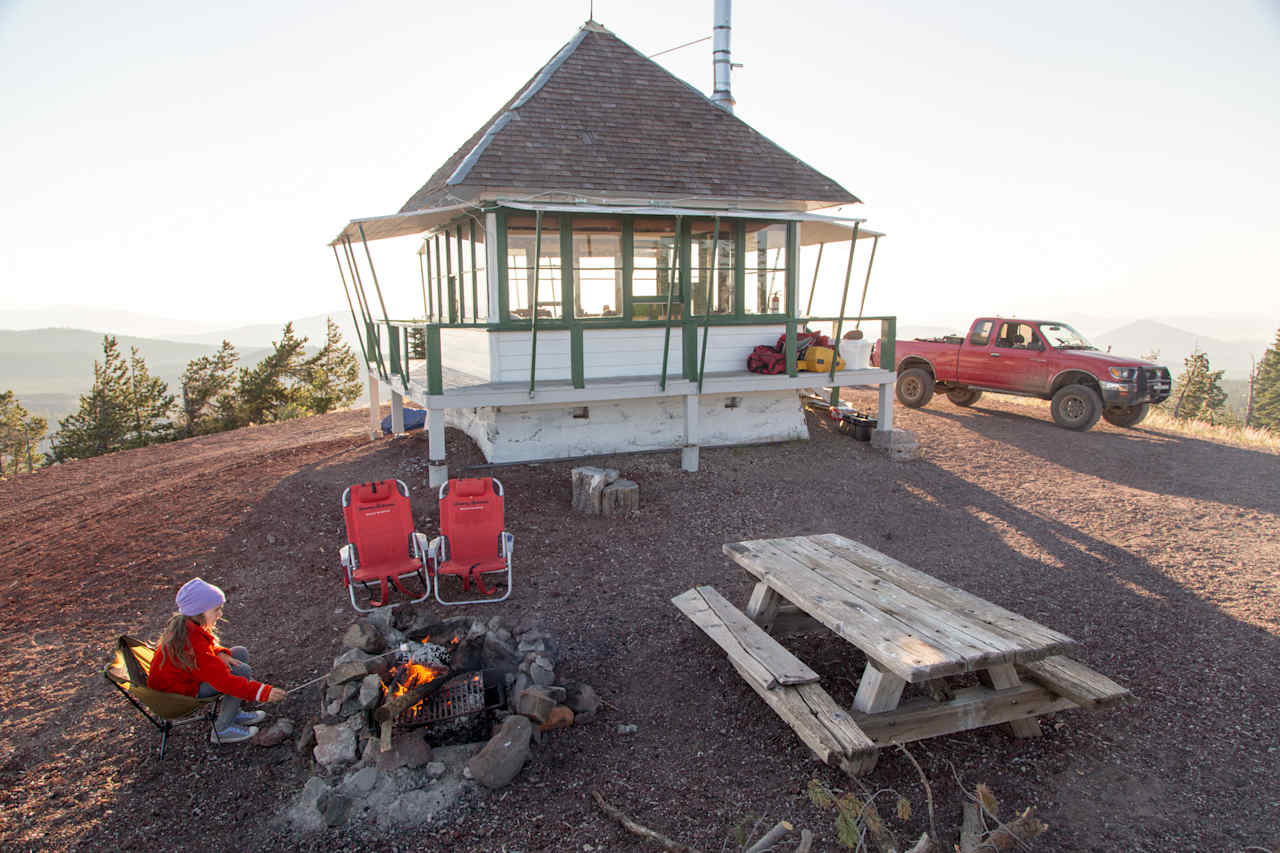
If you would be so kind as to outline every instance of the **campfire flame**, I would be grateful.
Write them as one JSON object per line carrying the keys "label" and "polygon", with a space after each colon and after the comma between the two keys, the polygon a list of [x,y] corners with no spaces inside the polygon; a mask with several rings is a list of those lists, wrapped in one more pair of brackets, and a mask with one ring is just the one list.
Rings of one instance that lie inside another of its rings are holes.
{"label": "campfire flame", "polygon": [[[389,681],[384,683],[384,701],[395,698],[447,674],[448,669],[443,667],[422,665],[417,663],[406,663],[392,668],[388,675]],[[406,718],[415,717],[426,703],[420,702],[405,711]]]}

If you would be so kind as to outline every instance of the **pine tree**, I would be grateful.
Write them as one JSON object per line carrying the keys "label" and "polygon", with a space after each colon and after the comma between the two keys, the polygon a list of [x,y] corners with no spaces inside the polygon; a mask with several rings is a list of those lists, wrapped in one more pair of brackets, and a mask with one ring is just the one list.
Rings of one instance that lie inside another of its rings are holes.
{"label": "pine tree", "polygon": [[327,318],[326,339],[324,347],[304,363],[303,372],[306,384],[298,389],[297,402],[313,414],[323,414],[331,410],[348,405],[360,396],[362,386],[358,360],[344,342],[339,327],[331,318]]}
{"label": "pine tree", "polygon": [[1280,432],[1280,330],[1277,330],[1275,341],[1266,351],[1257,367],[1256,377],[1254,381],[1254,399],[1252,425],[1261,428]]}
{"label": "pine tree", "polygon": [[189,362],[181,378],[182,411],[183,421],[182,430],[185,437],[215,432],[222,428],[221,420],[227,409],[234,411],[234,403],[229,392],[235,380],[234,370],[238,359],[238,354],[234,346],[228,341],[224,340],[218,352],[209,356],[203,356]]}
{"label": "pine tree", "polygon": [[0,393],[0,478],[20,473],[24,466],[28,472],[33,471],[43,463],[43,458],[35,453],[35,449],[47,430],[47,422],[45,418],[28,413],[11,390]]}
{"label": "pine tree", "polygon": [[113,336],[103,336],[104,360],[94,363],[94,383],[89,394],[80,397],[78,412],[59,420],[59,428],[52,438],[52,458],[57,461],[92,457],[122,449],[130,432],[132,420],[128,386],[129,366],[119,352],[117,341]]}
{"label": "pine tree", "polygon": [[1226,401],[1228,396],[1220,384],[1225,370],[1211,371],[1208,355],[1196,348],[1184,361],[1185,371],[1178,377],[1170,398],[1175,400],[1173,414],[1175,418],[1187,420],[1205,420],[1215,424],[1227,419]]}
{"label": "pine tree", "polygon": [[238,375],[233,406],[220,407],[223,415],[225,428],[267,423],[288,418],[296,414],[294,385],[302,378],[304,349],[307,339],[296,337],[291,323],[286,323],[282,331],[281,341],[273,343],[274,351],[252,368],[241,368]]}
{"label": "pine tree", "polygon": [[131,347],[126,391],[130,417],[130,430],[125,442],[126,447],[134,448],[167,441],[173,439],[173,427],[170,417],[174,402],[174,395],[169,393],[167,383],[158,377],[151,376],[141,355],[136,347]]}

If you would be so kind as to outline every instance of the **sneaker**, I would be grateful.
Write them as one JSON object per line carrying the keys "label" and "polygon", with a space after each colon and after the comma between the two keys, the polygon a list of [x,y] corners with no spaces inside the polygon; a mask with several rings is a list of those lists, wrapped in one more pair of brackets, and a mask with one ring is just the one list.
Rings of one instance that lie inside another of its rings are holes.
{"label": "sneaker", "polygon": [[245,727],[237,725],[231,725],[220,731],[214,730],[211,734],[210,741],[216,744],[229,744],[241,742],[248,740],[258,733],[258,726],[251,726]]}
{"label": "sneaker", "polygon": [[238,712],[234,720],[234,724],[238,726],[247,726],[261,722],[266,719],[267,713],[262,710],[256,710],[254,711],[242,711]]}

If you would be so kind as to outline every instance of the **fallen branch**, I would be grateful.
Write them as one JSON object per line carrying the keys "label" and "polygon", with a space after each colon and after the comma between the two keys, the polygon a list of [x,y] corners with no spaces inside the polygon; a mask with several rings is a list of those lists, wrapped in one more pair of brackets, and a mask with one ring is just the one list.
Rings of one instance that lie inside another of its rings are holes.
{"label": "fallen branch", "polygon": [[933,853],[935,846],[928,833],[923,833],[917,841],[906,853]]}
{"label": "fallen branch", "polygon": [[[927,810],[931,836],[935,839],[939,837],[935,822],[935,816],[932,790],[927,778],[918,762],[902,743],[897,745],[915,768],[925,790]],[[910,853],[916,853],[916,848],[920,847],[919,841]]]}
{"label": "fallen branch", "polygon": [[757,841],[748,848],[744,853],[762,853],[771,849],[785,836],[793,830],[793,825],[784,820],[779,822]]}
{"label": "fallen branch", "polygon": [[972,853],[996,853],[1012,849],[1019,844],[1024,844],[1045,831],[1049,826],[1034,816],[1034,807],[1028,807],[1015,819],[1007,824],[1003,824],[991,832],[984,841],[973,849]]}
{"label": "fallen branch", "polygon": [[699,853],[696,849],[675,841],[662,834],[648,828],[630,818],[624,813],[604,800],[598,789],[593,788],[591,794],[602,810],[621,823],[623,827],[633,834],[661,845],[666,850],[676,853]]}
{"label": "fallen branch", "polygon": [[806,828],[801,831],[801,841],[793,853],[809,853],[814,837],[812,832]]}

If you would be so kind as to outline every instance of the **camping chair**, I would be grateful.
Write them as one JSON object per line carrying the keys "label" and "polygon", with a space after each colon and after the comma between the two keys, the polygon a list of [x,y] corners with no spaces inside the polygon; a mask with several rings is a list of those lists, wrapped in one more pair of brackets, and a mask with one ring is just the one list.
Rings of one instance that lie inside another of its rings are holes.
{"label": "camping chair", "polygon": [[[387,479],[382,481],[358,484],[343,491],[342,504],[349,543],[340,549],[340,557],[352,605],[358,612],[367,613],[388,603],[390,583],[414,604],[426,600],[432,592],[427,572],[427,536],[414,532],[407,485],[399,479]],[[400,581],[416,576],[424,586],[424,594],[414,599]],[[355,589],[357,583],[369,591],[369,607],[363,608],[357,603]],[[380,586],[380,595],[375,598],[368,587],[376,581]]]}
{"label": "camping chair", "polygon": [[[504,529],[504,494],[502,485],[497,478],[449,479],[440,489],[439,500],[441,535],[431,543],[431,566],[435,581],[435,597],[440,604],[448,606],[477,603],[498,603],[510,596],[512,581],[511,564],[514,536]],[[461,578],[464,592],[474,583],[478,592],[487,597],[446,602],[439,592],[443,575],[452,575]],[[485,586],[482,574],[505,572],[505,593],[500,597],[492,597],[497,589]]]}
{"label": "camping chair", "polygon": [[216,715],[219,696],[200,698],[154,690],[146,686],[155,649],[137,638],[125,635],[118,638],[113,660],[103,671],[104,677],[118,689],[162,734],[158,755],[163,760],[169,731],[176,726],[205,719],[212,724]]}

